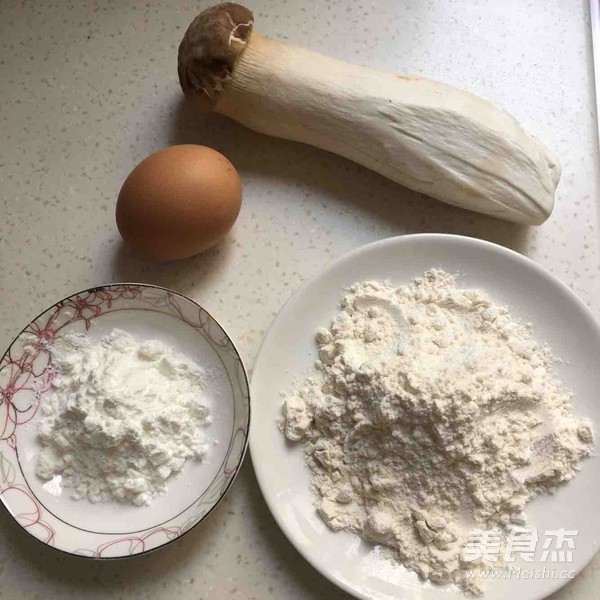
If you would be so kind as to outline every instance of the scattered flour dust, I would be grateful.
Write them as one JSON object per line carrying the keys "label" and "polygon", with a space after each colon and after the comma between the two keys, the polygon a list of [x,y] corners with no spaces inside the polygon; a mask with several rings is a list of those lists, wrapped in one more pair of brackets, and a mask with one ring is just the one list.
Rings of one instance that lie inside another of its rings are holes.
{"label": "scattered flour dust", "polygon": [[73,488],[73,499],[87,498],[93,503],[111,500],[130,502],[136,505],[147,505],[159,494],[165,491],[169,477],[181,470],[188,459],[201,461],[206,456],[209,446],[203,432],[211,422],[210,410],[202,393],[208,375],[202,367],[156,340],[140,341],[124,331],[116,329],[98,341],[92,341],[86,335],[68,334],[60,338],[50,350],[57,373],[53,382],[53,389],[41,407],[38,435],[42,448],[37,465],[37,475],[51,485],[58,480],[62,486]]}
{"label": "scattered flour dust", "polygon": [[569,395],[551,372],[555,360],[548,349],[534,342],[527,328],[511,318],[506,308],[493,305],[482,290],[457,288],[455,277],[434,268],[404,287],[396,288],[386,282],[355,283],[348,291],[330,328],[317,331],[319,354],[317,374],[286,395],[280,424],[288,439],[303,442],[312,477],[319,515],[332,530],[349,530],[373,542],[389,547],[403,565],[435,583],[454,583],[467,593],[480,594],[481,580],[467,577],[466,570],[490,568],[490,562],[465,562],[464,551],[469,531],[478,526],[510,528],[511,524],[524,524],[523,508],[534,496],[574,477],[581,460],[592,452],[593,436],[591,422],[573,417]]}

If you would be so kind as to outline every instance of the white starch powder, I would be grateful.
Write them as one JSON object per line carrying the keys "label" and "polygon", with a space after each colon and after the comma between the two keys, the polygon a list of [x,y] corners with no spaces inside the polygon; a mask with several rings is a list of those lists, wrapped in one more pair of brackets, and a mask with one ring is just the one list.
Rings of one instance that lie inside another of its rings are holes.
{"label": "white starch powder", "polygon": [[149,504],[155,496],[165,491],[169,477],[182,469],[187,459],[202,460],[209,449],[203,432],[211,422],[210,412],[202,392],[207,376],[202,367],[156,340],[140,341],[123,331],[116,329],[96,343],[81,334],[68,334],[60,338],[51,351],[57,374],[53,382],[53,389],[42,405],[38,435],[42,447],[37,466],[37,475],[44,480],[55,480],[58,476],[62,486],[73,488],[73,499],[88,498],[91,502],[124,501],[139,505]]}
{"label": "white starch powder", "polygon": [[468,534],[474,527],[523,525],[525,505],[536,495],[570,479],[594,446],[590,422],[573,417],[569,395],[552,373],[554,360],[549,351],[533,340],[528,329],[511,318],[506,308],[493,305],[482,290],[458,289],[454,278],[441,270],[430,270],[407,286],[396,288],[388,283],[371,282],[355,284],[346,295],[331,327],[317,332],[319,351],[318,374],[287,395],[281,425],[288,439],[303,442],[321,518],[334,530],[348,530],[393,550],[397,559],[423,578],[439,583],[454,583],[469,593],[480,593],[481,580],[467,578],[467,569],[490,567],[489,563],[464,562],[463,554]]}

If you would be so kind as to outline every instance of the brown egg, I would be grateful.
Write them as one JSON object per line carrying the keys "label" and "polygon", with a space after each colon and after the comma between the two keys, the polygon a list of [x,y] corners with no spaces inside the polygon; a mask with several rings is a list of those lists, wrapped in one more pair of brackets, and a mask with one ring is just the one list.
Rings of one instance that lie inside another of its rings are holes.
{"label": "brown egg", "polygon": [[241,202],[241,183],[235,168],[222,154],[208,147],[197,145],[180,145],[165,148],[149,156],[136,166],[126,179],[120,191],[116,208],[117,227],[122,237],[135,251],[148,258],[168,260],[187,258],[203,251],[218,243],[232,227],[239,213]]}

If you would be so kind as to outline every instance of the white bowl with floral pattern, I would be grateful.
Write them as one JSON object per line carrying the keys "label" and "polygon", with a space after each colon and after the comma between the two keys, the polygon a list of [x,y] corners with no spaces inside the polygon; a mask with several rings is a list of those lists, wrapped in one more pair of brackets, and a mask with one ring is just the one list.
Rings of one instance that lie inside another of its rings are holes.
{"label": "white bowl with floral pattern", "polygon": [[[43,543],[68,553],[96,559],[113,559],[145,553],[177,540],[207,516],[231,486],[241,465],[247,444],[250,415],[249,389],[247,377],[241,358],[230,338],[220,324],[198,304],[176,292],[161,287],[143,284],[113,284],[89,289],[61,300],[30,322],[14,340],[0,361],[0,501],[22,528]],[[117,327],[143,339],[159,339],[199,363],[221,371],[222,376],[210,379],[211,411],[215,418],[206,435],[214,442],[206,461],[188,461],[180,474],[170,479],[167,492],[157,498],[148,506],[138,507],[121,503],[91,503],[87,500],[72,500],[68,487],[57,491],[36,476],[35,469],[40,446],[37,440],[37,418],[46,394],[51,390],[54,374],[49,348],[56,339],[68,332],[86,332],[92,339],[101,337]]]}

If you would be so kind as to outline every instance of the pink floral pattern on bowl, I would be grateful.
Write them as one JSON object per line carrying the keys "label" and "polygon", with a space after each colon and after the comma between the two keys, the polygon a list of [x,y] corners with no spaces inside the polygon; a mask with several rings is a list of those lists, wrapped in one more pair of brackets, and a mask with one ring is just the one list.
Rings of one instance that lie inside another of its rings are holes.
{"label": "pink floral pattern on bowl", "polygon": [[[69,553],[92,558],[118,558],[144,553],[174,541],[192,529],[216,506],[233,482],[241,465],[247,444],[250,415],[249,386],[242,360],[228,335],[216,320],[198,304],[176,292],[161,287],[143,284],[113,284],[90,289],[73,295],[53,305],[25,327],[12,343],[0,361],[0,500],[11,515],[25,530],[43,543]],[[49,347],[62,331],[76,324],[87,331],[97,316],[124,309],[137,309],[170,315],[185,323],[206,340],[217,354],[228,376],[232,391],[234,422],[225,457],[216,476],[194,503],[173,518],[129,535],[83,530],[57,517],[43,505],[29,486],[19,463],[19,430],[34,419],[46,392],[51,388],[53,377]]]}

